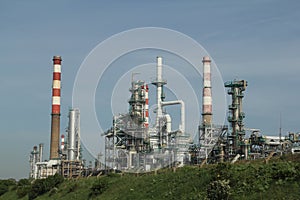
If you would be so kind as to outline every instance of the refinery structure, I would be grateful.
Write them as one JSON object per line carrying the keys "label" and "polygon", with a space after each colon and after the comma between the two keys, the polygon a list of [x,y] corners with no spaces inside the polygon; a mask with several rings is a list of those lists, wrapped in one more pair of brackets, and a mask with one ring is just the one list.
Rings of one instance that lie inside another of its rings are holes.
{"label": "refinery structure", "polygon": [[[259,129],[247,128],[244,120],[246,115],[243,110],[244,97],[248,84],[247,80],[234,80],[225,82],[224,87],[231,98],[227,116],[228,124],[215,124],[213,119],[213,98],[212,94],[213,86],[211,79],[211,59],[207,56],[203,57],[202,62],[199,58],[199,65],[203,70],[203,83],[202,94],[202,118],[198,120],[199,124],[195,129],[198,135],[196,141],[186,131],[185,101],[176,99],[169,101],[165,100],[164,88],[168,81],[163,79],[163,58],[159,56],[156,59],[156,77],[152,84],[156,87],[156,91],[149,91],[149,84],[143,80],[131,80],[130,93],[128,103],[128,112],[113,116],[112,126],[100,136],[105,140],[105,150],[103,159],[97,158],[94,167],[87,167],[82,156],[81,141],[80,122],[80,108],[70,108],[69,113],[69,121],[66,135],[60,133],[60,124],[61,64],[62,60],[60,56],[53,56],[53,65],[52,102],[50,145],[50,156],[48,160],[43,159],[44,146],[42,143],[34,147],[30,154],[30,177],[36,179],[44,178],[58,173],[67,178],[72,178],[91,175],[100,174],[113,170],[128,172],[145,172],[167,167],[180,167],[186,165],[200,165],[221,162],[233,162],[240,160],[265,158],[275,155],[281,155],[287,153],[300,153],[300,134],[291,132],[282,137],[281,130],[279,136],[267,136],[262,134]],[[151,124],[149,122],[149,92],[156,93],[155,121]],[[176,105],[180,111],[180,120],[179,124],[174,124],[173,117],[167,111],[167,107]]]}
{"label": "refinery structure", "polygon": [[[129,113],[114,116],[112,128],[107,131],[104,135],[105,139],[105,166],[109,168],[128,171],[147,171],[163,167],[177,164],[182,166],[189,158],[188,151],[191,141],[189,136],[185,131],[185,103],[181,100],[165,101],[165,95],[163,91],[164,86],[167,82],[163,78],[163,70],[162,57],[157,57],[156,72],[156,79],[152,82],[156,87],[156,107],[155,112],[156,114],[154,126],[149,126],[149,101],[148,96],[149,88],[145,81],[132,81],[130,90],[131,96],[129,102]],[[180,104],[180,123],[177,130],[172,130],[172,117],[165,111],[165,107],[171,106]]]}

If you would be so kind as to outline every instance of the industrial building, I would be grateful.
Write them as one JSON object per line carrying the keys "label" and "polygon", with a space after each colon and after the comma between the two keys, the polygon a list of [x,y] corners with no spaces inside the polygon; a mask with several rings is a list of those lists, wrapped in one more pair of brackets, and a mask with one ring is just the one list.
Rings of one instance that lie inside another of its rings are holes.
{"label": "industrial building", "polygon": [[[233,80],[224,83],[224,88],[228,88],[227,92],[231,97],[231,102],[228,108],[228,124],[215,124],[213,118],[213,98],[212,94],[213,86],[211,79],[211,59],[207,56],[203,57],[202,63],[203,71],[202,106],[202,119],[199,119],[199,126],[194,128],[198,131],[198,141],[193,141],[190,135],[185,132],[185,101],[176,99],[169,101],[165,100],[164,88],[168,81],[163,78],[163,57],[157,56],[156,62],[156,78],[152,83],[155,87],[156,91],[149,91],[149,85],[143,80],[131,80],[128,104],[128,112],[113,116],[111,127],[101,135],[105,141],[105,151],[103,160],[96,159],[94,171],[105,170],[120,170],[128,172],[145,172],[165,167],[178,167],[193,164],[201,164],[221,162],[234,162],[239,159],[253,159],[264,158],[275,154],[294,153],[300,153],[300,133],[290,133],[286,136],[281,137],[281,130],[279,136],[264,136],[259,129],[246,128],[243,107],[245,92],[249,82],[245,80]],[[67,178],[74,178],[87,175],[82,156],[80,124],[80,113],[79,108],[73,108],[69,110],[69,122],[66,135],[60,133],[60,118],[61,62],[61,56],[53,56],[53,73],[52,96],[50,155],[49,160],[43,160],[44,145],[34,146],[30,154],[30,177],[35,179],[44,178],[58,173]],[[155,120],[153,124],[149,124],[149,92],[155,92],[156,98]],[[179,104],[180,114],[180,121],[177,125],[172,121],[173,117],[167,111],[167,107]],[[246,131],[252,132],[247,136]]]}
{"label": "industrial building", "polygon": [[53,56],[53,70],[52,93],[52,101],[51,124],[50,156],[49,160],[43,161],[43,144],[39,144],[39,151],[36,146],[35,146],[30,154],[30,172],[29,177],[36,179],[45,178],[54,174],[59,173],[68,178],[72,177],[76,177],[80,176],[83,170],[83,163],[81,159],[80,140],[80,114],[79,109],[70,109],[69,114],[69,123],[67,131],[67,136],[68,140],[65,143],[65,136],[60,134],[60,118],[61,114],[60,112],[61,68],[61,62],[62,60],[60,56]]}

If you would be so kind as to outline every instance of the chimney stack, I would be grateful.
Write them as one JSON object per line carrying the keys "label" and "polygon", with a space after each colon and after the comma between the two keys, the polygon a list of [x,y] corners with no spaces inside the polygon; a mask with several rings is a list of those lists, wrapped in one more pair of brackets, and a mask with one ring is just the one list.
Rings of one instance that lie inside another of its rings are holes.
{"label": "chimney stack", "polygon": [[59,149],[60,129],[60,101],[61,81],[61,62],[62,60],[60,56],[54,56],[53,59],[53,74],[52,95],[52,99],[51,128],[51,132],[50,153],[50,160],[60,159],[59,158]]}
{"label": "chimney stack", "polygon": [[212,123],[212,101],[211,82],[211,61],[209,57],[208,56],[204,56],[202,61],[203,63],[203,99],[202,104],[203,102],[202,111],[202,120],[203,125],[211,125]]}

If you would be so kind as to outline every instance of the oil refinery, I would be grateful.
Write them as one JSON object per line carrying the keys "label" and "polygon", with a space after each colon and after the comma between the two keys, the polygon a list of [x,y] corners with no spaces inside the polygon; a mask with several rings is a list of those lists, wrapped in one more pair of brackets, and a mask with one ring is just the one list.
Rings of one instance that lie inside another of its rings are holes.
{"label": "oil refinery", "polygon": [[[131,80],[128,104],[128,112],[113,116],[111,128],[101,134],[105,143],[105,152],[98,152],[104,154],[103,159],[97,158],[94,167],[87,167],[82,156],[81,137],[80,126],[80,108],[71,108],[68,115],[69,121],[66,135],[60,133],[60,121],[61,113],[60,109],[61,87],[61,64],[62,60],[60,56],[53,56],[53,63],[52,102],[50,144],[50,156],[48,161],[43,159],[44,147],[43,143],[33,147],[30,153],[30,177],[36,179],[44,178],[58,173],[67,178],[72,178],[83,176],[97,175],[105,171],[114,170],[128,172],[147,172],[166,167],[180,167],[186,165],[199,165],[222,162],[234,162],[238,160],[251,160],[289,153],[300,153],[300,133],[289,133],[285,136],[271,136],[263,135],[259,129],[249,128],[244,124],[246,115],[243,110],[243,104],[248,102],[245,94],[248,84],[247,80],[232,80],[224,83],[224,88],[228,89],[227,93],[231,98],[231,102],[228,106],[227,124],[215,124],[213,116],[213,99],[212,92],[213,88],[211,66],[211,59],[207,56],[203,57],[201,66],[199,59],[199,67],[203,67],[203,83],[202,94],[202,119],[198,119],[199,123],[198,127],[194,127],[197,132],[197,141],[186,132],[186,124],[185,101],[178,99],[167,101],[164,91],[167,81],[163,77],[163,58],[159,56],[156,59],[156,77],[152,83],[157,91],[150,91],[148,83],[144,80]],[[156,95],[155,121],[150,125],[149,114],[149,92]],[[173,116],[167,112],[167,107],[179,104],[180,114],[180,120],[178,124],[174,123]]]}

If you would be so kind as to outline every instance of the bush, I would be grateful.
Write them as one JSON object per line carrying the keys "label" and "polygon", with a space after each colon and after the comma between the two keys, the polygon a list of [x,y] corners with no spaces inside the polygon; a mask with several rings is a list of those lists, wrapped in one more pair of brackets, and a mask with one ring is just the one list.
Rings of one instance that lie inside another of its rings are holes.
{"label": "bush", "polygon": [[17,198],[22,198],[28,194],[31,188],[31,184],[29,180],[30,179],[20,179],[16,185],[15,187],[17,196],[19,197]]}
{"label": "bush", "polygon": [[220,200],[224,200],[229,199],[230,191],[230,189],[229,180],[215,180],[217,181],[213,181],[208,185],[207,192],[207,196],[208,198],[213,200],[217,199]]}
{"label": "bush", "polygon": [[232,169],[232,165],[231,165],[228,163],[218,163],[217,166],[212,169],[212,170],[215,180],[227,180],[231,178],[231,176],[230,172]]}
{"label": "bush", "polygon": [[108,187],[108,183],[107,179],[103,178],[99,178],[101,179],[97,179],[93,184],[90,189],[91,191],[89,196],[92,197],[98,196],[99,195],[103,193]]}
{"label": "bush", "polygon": [[16,185],[16,180],[11,178],[10,179],[0,180],[0,184],[1,183],[7,186],[12,186]]}
{"label": "bush", "polygon": [[55,187],[53,188],[49,191],[49,197],[50,197],[58,192],[58,188]]}
{"label": "bush", "polygon": [[72,182],[74,183],[69,183],[66,189],[67,193],[70,193],[75,191],[79,186],[77,182]]}
{"label": "bush", "polygon": [[20,179],[17,184],[17,186],[23,186],[30,185],[31,184],[29,180],[30,179]]}
{"label": "bush", "polygon": [[57,174],[53,175],[55,176],[50,176],[45,179],[45,186],[47,191],[49,191],[53,188],[58,186],[58,185],[64,181],[64,179],[61,175]]}
{"label": "bush", "polygon": [[31,190],[29,191],[28,196],[29,200],[35,199],[36,197],[45,193],[46,192],[47,192],[46,186],[45,181],[46,183],[46,179],[38,179],[34,181],[31,187]]}
{"label": "bush", "polygon": [[16,192],[16,193],[18,197],[18,198],[22,198],[28,194],[31,189],[31,186],[29,185],[23,185],[25,186],[21,186],[17,187]]}
{"label": "bush", "polygon": [[0,185],[0,196],[7,192],[9,189],[9,187],[5,184],[1,182]]}
{"label": "bush", "polygon": [[15,186],[16,184],[16,183],[15,179],[7,179],[3,180],[0,180],[0,196],[7,192],[8,190],[9,192],[9,187],[11,186]]}
{"label": "bush", "polygon": [[54,176],[50,176],[45,179],[39,179],[35,180],[33,184],[32,185],[30,192],[28,194],[29,200],[35,199],[36,197],[41,195],[49,191],[53,188],[58,186],[58,185],[64,181],[64,179],[61,175],[55,174]]}

